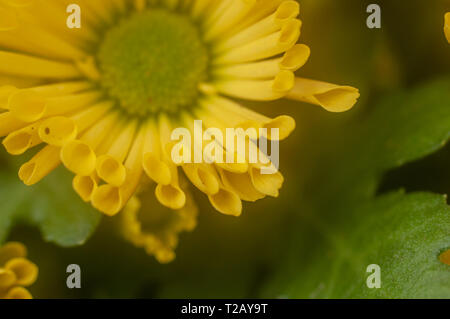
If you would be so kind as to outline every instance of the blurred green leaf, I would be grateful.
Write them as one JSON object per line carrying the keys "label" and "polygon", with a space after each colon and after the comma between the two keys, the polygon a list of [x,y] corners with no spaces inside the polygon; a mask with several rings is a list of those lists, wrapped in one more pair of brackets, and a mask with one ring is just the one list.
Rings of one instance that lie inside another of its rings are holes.
{"label": "blurred green leaf", "polygon": [[65,247],[83,244],[96,228],[100,220],[101,214],[80,200],[72,188],[70,173],[63,169],[58,169],[39,183],[31,187],[23,185],[13,170],[0,170],[0,199],[2,206],[0,217],[0,242],[5,240],[11,228],[17,223],[26,223],[37,226],[41,231],[45,240]]}
{"label": "blurred green leaf", "polygon": [[[267,295],[294,298],[359,298],[372,297],[393,298],[450,297],[450,268],[438,260],[439,253],[450,248],[450,210],[442,195],[419,193],[407,195],[398,192],[376,197],[377,189],[384,172],[423,157],[441,148],[450,137],[450,78],[435,81],[417,89],[397,94],[386,99],[359,119],[355,125],[348,126],[328,154],[319,154],[317,170],[310,181],[301,205],[302,213],[294,222],[288,253],[265,291]],[[367,277],[366,268],[369,264],[381,265],[382,289],[368,289],[365,283]]]}

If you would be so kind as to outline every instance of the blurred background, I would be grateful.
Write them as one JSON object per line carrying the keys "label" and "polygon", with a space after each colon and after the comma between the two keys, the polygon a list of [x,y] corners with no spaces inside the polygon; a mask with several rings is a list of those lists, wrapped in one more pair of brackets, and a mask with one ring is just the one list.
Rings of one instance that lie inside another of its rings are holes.
{"label": "blurred background", "polygon": [[[301,41],[311,47],[311,58],[304,68],[298,71],[299,76],[360,88],[361,98],[353,110],[343,114],[332,114],[314,106],[295,102],[281,101],[258,107],[261,112],[269,116],[288,114],[296,119],[297,129],[280,147],[280,168],[286,179],[278,199],[269,198],[253,203],[245,203],[242,217],[235,218],[222,215],[213,210],[206,198],[197,192],[193,193],[200,208],[198,227],[191,233],[181,234],[176,260],[168,265],[159,264],[153,257],[146,255],[143,249],[135,248],[119,235],[116,218],[103,218],[96,232],[82,247],[62,248],[42,240],[39,231],[32,227],[16,226],[8,239],[22,241],[28,245],[31,260],[39,265],[40,275],[37,282],[29,289],[36,298],[130,298],[222,298],[285,297],[281,290],[267,288],[277,277],[289,251],[296,248],[308,250],[316,240],[315,235],[295,236],[301,230],[295,226],[303,222],[302,215],[311,213],[311,191],[321,187],[313,186],[328,183],[321,172],[333,162],[333,155],[343,151],[336,140],[363,116],[372,110],[382,98],[400,90],[409,90],[423,83],[450,73],[450,46],[445,40],[443,32],[443,13],[450,11],[450,0],[396,0],[374,1],[348,0],[301,0],[301,18],[303,22]],[[450,148],[446,147],[436,153],[385,174],[378,192],[382,193],[403,187],[408,191],[428,190],[447,195],[450,189]],[[73,263],[82,266],[82,289],[69,290],[66,286],[66,266]],[[382,9],[382,29],[367,29],[366,24],[368,3],[378,3]],[[299,269],[311,262],[307,254],[302,254]],[[315,212],[317,219],[322,212]],[[300,276],[309,276],[307,271]]]}

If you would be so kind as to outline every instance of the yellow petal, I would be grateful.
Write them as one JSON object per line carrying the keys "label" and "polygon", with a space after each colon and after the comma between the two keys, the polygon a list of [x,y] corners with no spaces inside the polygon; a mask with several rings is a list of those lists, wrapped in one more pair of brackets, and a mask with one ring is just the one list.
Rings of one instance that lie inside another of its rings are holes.
{"label": "yellow petal", "polygon": [[254,202],[265,197],[265,195],[260,192],[253,186],[249,173],[244,173],[238,174],[229,172],[225,170],[220,170],[220,174],[225,185],[226,186],[234,191],[242,200]]}
{"label": "yellow petal", "polygon": [[219,190],[220,184],[219,179],[215,171],[213,166],[204,164],[183,164],[182,168],[186,175],[189,179],[198,189],[206,194],[211,195],[216,194]]}
{"label": "yellow petal", "polygon": [[59,155],[60,151],[59,147],[49,145],[45,147],[39,152],[29,161],[21,166],[19,170],[19,177],[25,185],[29,186],[34,184],[38,182],[56,168],[60,163],[60,157]]}
{"label": "yellow petal", "polygon": [[295,45],[300,36],[301,20],[294,19],[287,22],[280,31],[273,33],[249,43],[226,51],[213,60],[213,65],[218,65],[249,62],[260,60],[274,56],[287,51]]}
{"label": "yellow petal", "polygon": [[301,78],[296,78],[294,87],[286,96],[287,98],[300,101],[318,105],[331,112],[343,112],[352,108],[357,101],[360,95],[358,89],[348,86],[341,86],[323,82]]}
{"label": "yellow petal", "polygon": [[41,143],[42,141],[39,135],[38,131],[42,121],[39,121],[19,130],[13,132],[8,135],[2,142],[7,152],[13,155],[18,155],[22,154],[31,148]]}
{"label": "yellow petal", "polygon": [[96,165],[96,155],[92,148],[86,143],[82,141],[78,140],[73,140],[64,145],[61,151],[61,160],[67,169],[78,175],[87,176],[91,175],[95,169]]}
{"label": "yellow petal", "polygon": [[25,90],[20,90],[12,94],[9,100],[9,108],[11,112],[16,118],[21,120],[25,122],[33,122],[38,120],[43,117],[46,110],[46,101],[45,97],[39,94],[32,90],[27,89]]}
{"label": "yellow petal", "polygon": [[92,194],[94,193],[98,186],[96,178],[92,176],[86,176],[76,175],[73,180],[72,184],[74,189],[79,196],[83,199],[83,201],[87,202],[91,201]]}
{"label": "yellow petal", "polygon": [[256,80],[241,80],[237,79],[223,80],[214,84],[217,90],[223,94],[238,98],[259,101],[269,101],[281,98],[294,87],[294,82],[295,78],[292,71],[282,70],[275,76],[273,80],[264,81]]}
{"label": "yellow petal", "polygon": [[208,197],[213,207],[218,211],[223,214],[233,216],[240,216],[242,213],[242,204],[241,200],[237,194],[230,190],[222,186],[219,191],[219,192],[213,195],[209,195]]}
{"label": "yellow petal", "polygon": [[17,280],[17,278],[15,274],[12,270],[1,268],[0,269],[0,291],[3,288],[12,286]]}
{"label": "yellow petal", "polygon": [[81,75],[80,71],[72,65],[70,64],[43,59],[17,53],[13,53],[4,51],[0,51],[0,72],[3,73],[13,75],[31,77],[46,78],[67,79],[80,77]]}
{"label": "yellow petal", "polygon": [[72,119],[65,117],[59,116],[57,117],[53,117],[46,120],[40,125],[39,130],[39,135],[42,140],[48,144],[61,147],[76,137],[78,133],[77,127],[75,123]]}
{"label": "yellow petal", "polygon": [[10,289],[4,298],[7,299],[32,299],[32,295],[30,293],[26,288],[20,287],[15,287],[11,289]]}
{"label": "yellow petal", "polygon": [[164,185],[158,184],[155,190],[155,194],[159,202],[165,206],[175,210],[180,209],[185,205],[186,201],[186,197],[184,192],[179,186],[175,184]]}
{"label": "yellow petal", "polygon": [[253,185],[257,190],[263,194],[268,195],[274,197],[278,197],[279,193],[279,190],[282,186],[284,179],[280,172],[277,172],[273,174],[262,174],[260,167],[252,167],[249,172]]}
{"label": "yellow petal", "polygon": [[122,201],[119,188],[111,185],[106,184],[100,186],[93,192],[91,200],[92,200],[92,205],[97,209],[103,213],[109,216],[114,216],[119,212],[123,205],[123,201]]}
{"label": "yellow petal", "polygon": [[0,247],[0,267],[1,267],[9,260],[15,258],[19,258],[26,257],[27,253],[27,249],[26,248],[22,243],[16,242],[9,242]]}
{"label": "yellow petal", "polygon": [[449,12],[445,14],[445,22],[444,31],[448,42],[450,43],[450,12]]}
{"label": "yellow petal", "polygon": [[97,158],[96,170],[99,177],[109,184],[118,187],[122,186],[125,181],[126,177],[126,170],[124,166],[120,161],[108,154],[105,154]]}
{"label": "yellow petal", "polygon": [[263,19],[236,33],[232,33],[232,36],[221,41],[215,46],[214,51],[219,52],[245,44],[272,33],[279,30],[285,23],[294,18],[299,14],[299,4],[295,1],[283,1],[275,11],[275,12]]}
{"label": "yellow petal", "polygon": [[38,268],[35,264],[24,258],[14,258],[7,262],[4,269],[10,270],[15,273],[16,279],[16,284],[23,286],[28,286],[32,284],[36,281],[38,274]]}

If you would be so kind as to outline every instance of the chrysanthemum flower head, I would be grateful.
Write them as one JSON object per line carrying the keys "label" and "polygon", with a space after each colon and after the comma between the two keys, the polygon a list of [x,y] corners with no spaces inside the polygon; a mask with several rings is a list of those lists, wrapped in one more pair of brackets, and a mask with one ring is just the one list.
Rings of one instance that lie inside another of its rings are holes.
{"label": "chrysanthemum flower head", "polygon": [[27,252],[26,248],[23,244],[16,242],[9,242],[0,247],[0,299],[31,299],[32,297],[29,291],[25,287],[32,285],[36,281],[38,273],[38,267],[27,259],[26,260]]}
{"label": "chrysanthemum flower head", "polygon": [[19,169],[19,177],[27,185],[34,185],[61,164],[74,173],[73,187],[82,198],[107,215],[115,215],[124,208],[144,180],[154,181],[156,200],[174,211],[182,210],[187,201],[186,192],[180,186],[180,179],[185,177],[208,197],[213,207],[221,213],[237,216],[241,214],[243,201],[254,201],[269,196],[277,196],[284,180],[281,173],[261,174],[261,163],[249,163],[246,154],[237,153],[221,144],[216,145],[216,152],[245,160],[235,163],[202,162],[175,164],[170,157],[171,131],[180,126],[193,131],[193,120],[201,120],[204,128],[217,128],[224,131],[228,128],[279,128],[279,136],[264,135],[255,137],[281,141],[295,129],[295,121],[289,116],[267,117],[242,105],[247,100],[264,102],[285,98],[316,104],[332,112],[341,112],[351,108],[359,96],[358,89],[297,77],[293,74],[306,63],[311,52],[307,45],[298,44],[302,22],[298,18],[300,5],[295,1],[271,0],[115,0],[77,1],[81,8],[82,24],[80,29],[70,29],[66,27],[68,1],[54,0],[0,0],[0,85],[0,136],[4,136],[3,145],[10,154],[18,155],[36,147],[34,156]]}

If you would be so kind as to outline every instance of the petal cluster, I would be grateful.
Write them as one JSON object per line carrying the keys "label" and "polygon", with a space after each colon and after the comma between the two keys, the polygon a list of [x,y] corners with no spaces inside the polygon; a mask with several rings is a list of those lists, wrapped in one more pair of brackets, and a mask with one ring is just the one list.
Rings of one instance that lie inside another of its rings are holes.
{"label": "petal cluster", "polygon": [[0,247],[0,299],[31,299],[32,297],[29,291],[25,288],[31,285],[36,281],[38,274],[38,267],[26,258],[27,254],[26,248],[23,244],[16,242],[9,242]]}

